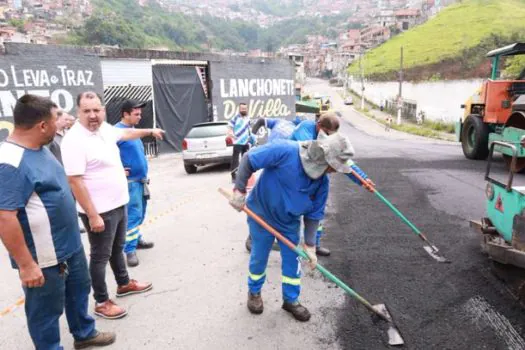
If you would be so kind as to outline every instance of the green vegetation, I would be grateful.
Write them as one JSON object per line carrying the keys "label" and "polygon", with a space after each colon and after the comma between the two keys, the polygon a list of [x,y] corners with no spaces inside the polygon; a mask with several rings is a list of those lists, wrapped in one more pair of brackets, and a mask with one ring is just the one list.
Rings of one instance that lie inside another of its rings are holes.
{"label": "green vegetation", "polygon": [[437,131],[450,133],[453,134],[455,133],[455,126],[453,123],[449,123],[441,121],[436,121],[426,120],[423,122],[423,126],[430,129]]}
{"label": "green vegetation", "polygon": [[[406,68],[421,67],[439,63],[448,59],[456,59],[465,70],[474,68],[486,59],[485,54],[490,50],[500,46],[525,39],[525,0],[465,0],[457,4],[447,7],[434,18],[423,24],[396,36],[382,45],[366,54],[364,60],[365,71],[367,75],[376,75],[388,73],[398,70],[400,59],[400,48],[404,46],[404,64]],[[360,70],[357,61],[348,69],[354,74]]]}
{"label": "green vegetation", "polygon": [[[211,48],[244,51],[257,48],[275,52],[280,46],[307,41],[305,36],[314,33],[334,38],[338,35],[336,28],[348,18],[348,14],[317,18],[294,18],[282,21],[270,28],[264,29],[249,21],[229,21],[210,16],[192,17],[176,13],[167,13],[157,5],[150,2],[150,6],[140,7],[136,0],[93,0],[97,11],[74,33],[67,39],[68,43],[83,45],[119,45],[120,47],[135,48],[167,47],[174,50],[201,51]],[[282,8],[278,6],[279,1],[253,0],[254,5],[268,7],[267,11],[285,11],[287,15],[292,15],[300,9],[296,1]],[[242,12],[243,6],[233,7]]]}
{"label": "green vegetation", "polygon": [[158,7],[153,5],[145,8],[140,7],[136,1],[130,0],[94,0],[97,10],[91,17],[87,19],[83,26],[69,38],[69,43],[93,45],[97,44],[114,45],[131,48],[145,48],[159,46],[166,46],[173,49],[184,49],[190,51],[200,50],[199,44],[206,41],[206,33],[195,25],[191,20],[180,14],[169,14],[164,12]]}
{"label": "green vegetation", "polygon": [[400,131],[416,135],[427,137],[440,139],[441,138],[440,134],[436,131],[431,129],[422,127],[412,124],[405,123],[400,125],[393,123],[390,128]]}
{"label": "green vegetation", "polygon": [[22,19],[10,19],[8,23],[12,26],[16,28],[17,28],[17,30],[24,33],[25,31],[24,27],[25,23],[26,22]]}
{"label": "green vegetation", "polygon": [[[505,70],[503,74],[503,77],[511,79],[516,79],[518,78],[525,68],[525,55],[518,55],[520,56],[515,56],[508,60],[507,61],[505,66]],[[523,77],[520,79],[524,79]]]}

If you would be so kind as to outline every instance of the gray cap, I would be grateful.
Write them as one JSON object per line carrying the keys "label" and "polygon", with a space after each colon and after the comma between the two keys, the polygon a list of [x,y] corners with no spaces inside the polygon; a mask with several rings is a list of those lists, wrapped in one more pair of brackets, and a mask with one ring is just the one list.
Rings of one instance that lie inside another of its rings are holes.
{"label": "gray cap", "polygon": [[326,171],[329,166],[341,173],[350,173],[351,169],[349,165],[350,158],[354,155],[354,150],[348,138],[337,132],[328,136],[320,132],[318,140],[312,141],[302,142],[300,146],[300,155],[302,164],[305,171],[310,178],[316,179],[321,177]]}

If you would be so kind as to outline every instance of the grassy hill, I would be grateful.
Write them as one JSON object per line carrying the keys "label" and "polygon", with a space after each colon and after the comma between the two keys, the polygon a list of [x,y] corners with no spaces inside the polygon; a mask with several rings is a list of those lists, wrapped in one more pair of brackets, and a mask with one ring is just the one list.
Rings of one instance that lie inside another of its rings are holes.
{"label": "grassy hill", "polygon": [[[404,65],[408,70],[408,76],[414,79],[428,79],[432,77],[439,77],[440,72],[443,78],[463,77],[488,76],[485,54],[491,49],[517,41],[525,41],[525,0],[464,0],[464,1],[446,8],[435,17],[425,23],[395,37],[365,55],[364,60],[365,74],[380,79],[391,79],[396,77],[394,71],[399,70],[400,54],[400,47],[404,46]],[[356,61],[350,68],[350,72],[354,73],[358,72],[359,66]]]}

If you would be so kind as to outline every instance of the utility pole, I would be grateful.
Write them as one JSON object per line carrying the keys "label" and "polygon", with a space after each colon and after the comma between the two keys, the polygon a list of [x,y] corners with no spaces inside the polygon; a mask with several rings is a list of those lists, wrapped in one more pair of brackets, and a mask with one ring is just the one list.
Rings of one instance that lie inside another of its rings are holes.
{"label": "utility pole", "polygon": [[400,72],[399,70],[399,88],[398,99],[397,104],[398,102],[397,109],[397,125],[401,125],[401,118],[403,102],[402,98],[402,94],[403,74],[403,47],[401,47]]}
{"label": "utility pole", "polygon": [[361,52],[359,60],[360,71],[361,79],[361,110],[364,110],[365,108],[365,102],[364,93],[365,89],[364,84],[364,71],[362,62],[363,56],[363,52],[361,49]]}

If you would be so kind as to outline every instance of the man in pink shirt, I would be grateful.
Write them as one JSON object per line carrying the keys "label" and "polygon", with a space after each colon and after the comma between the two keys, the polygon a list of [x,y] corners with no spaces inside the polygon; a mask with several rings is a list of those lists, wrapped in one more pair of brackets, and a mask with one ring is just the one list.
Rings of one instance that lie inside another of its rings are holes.
{"label": "man in pink shirt", "polygon": [[105,122],[105,110],[98,95],[93,92],[84,92],[77,97],[77,107],[78,121],[65,136],[61,145],[62,158],[65,171],[77,202],[81,218],[87,230],[90,243],[90,273],[96,302],[95,314],[103,318],[112,319],[122,318],[128,313],[125,309],[116,305],[109,297],[105,280],[106,267],[109,261],[118,285],[117,297],[149,291],[152,287],[152,283],[141,283],[129,278],[123,252],[127,228],[127,213],[126,206],[129,201],[127,180],[117,145],[117,141],[135,139],[151,135],[161,140],[164,131],[159,129],[118,129]]}

